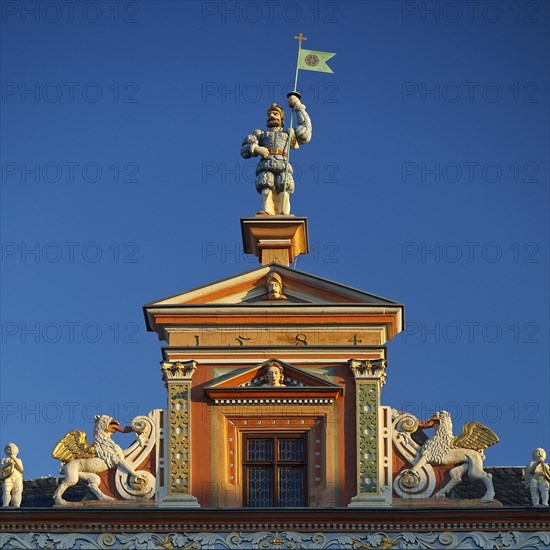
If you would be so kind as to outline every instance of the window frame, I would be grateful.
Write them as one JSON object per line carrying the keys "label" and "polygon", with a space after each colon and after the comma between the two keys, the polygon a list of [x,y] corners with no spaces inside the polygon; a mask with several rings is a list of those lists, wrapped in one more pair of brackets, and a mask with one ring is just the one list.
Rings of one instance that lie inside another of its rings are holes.
{"label": "window frame", "polygon": [[[258,431],[242,433],[241,450],[242,448],[241,461],[243,491],[242,500],[243,506],[247,508],[258,508],[249,506],[248,468],[261,466],[264,467],[269,467],[273,468],[272,485],[273,504],[268,508],[291,508],[290,506],[280,506],[280,471],[282,467],[300,467],[302,476],[302,493],[303,497],[302,502],[298,507],[309,507],[309,495],[308,491],[309,485],[309,431],[278,431],[274,432]],[[272,439],[273,443],[273,459],[269,461],[254,461],[248,460],[248,440]],[[286,439],[297,439],[302,441],[303,449],[303,459],[300,461],[285,461],[279,459],[279,441]]]}

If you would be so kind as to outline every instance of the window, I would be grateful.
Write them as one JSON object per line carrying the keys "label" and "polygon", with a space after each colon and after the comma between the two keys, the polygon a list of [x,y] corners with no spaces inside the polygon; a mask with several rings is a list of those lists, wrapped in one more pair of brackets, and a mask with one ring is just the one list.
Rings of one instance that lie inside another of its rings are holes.
{"label": "window", "polygon": [[307,434],[278,433],[280,434],[243,434],[243,457],[244,505],[248,507],[298,507],[307,506]]}

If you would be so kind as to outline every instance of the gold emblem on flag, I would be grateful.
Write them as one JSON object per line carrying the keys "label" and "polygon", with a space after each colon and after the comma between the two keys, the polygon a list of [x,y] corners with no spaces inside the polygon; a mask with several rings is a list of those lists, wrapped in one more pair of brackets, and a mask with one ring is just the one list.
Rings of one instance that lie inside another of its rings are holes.
{"label": "gold emblem on flag", "polygon": [[318,56],[314,54],[308,54],[305,58],[304,60],[307,65],[311,67],[315,67],[319,64],[320,60]]}

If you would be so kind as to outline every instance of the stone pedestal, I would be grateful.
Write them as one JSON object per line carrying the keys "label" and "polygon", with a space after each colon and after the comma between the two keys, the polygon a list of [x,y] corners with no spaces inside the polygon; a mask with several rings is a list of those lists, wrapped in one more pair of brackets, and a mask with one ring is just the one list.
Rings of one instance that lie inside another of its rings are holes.
{"label": "stone pedestal", "polygon": [[253,218],[241,218],[241,227],[244,253],[256,255],[262,265],[277,263],[287,266],[300,254],[309,253],[307,227],[307,217],[282,216],[257,216]]}

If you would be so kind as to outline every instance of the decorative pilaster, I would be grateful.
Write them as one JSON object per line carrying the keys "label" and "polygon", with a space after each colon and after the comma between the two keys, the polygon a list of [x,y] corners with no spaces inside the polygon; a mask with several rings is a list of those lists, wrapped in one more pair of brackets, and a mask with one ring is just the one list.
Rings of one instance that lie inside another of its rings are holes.
{"label": "decorative pilaster", "polygon": [[191,493],[191,383],[192,377],[197,368],[197,362],[192,360],[183,362],[163,362],[161,368],[163,379],[168,392],[168,402],[167,419],[165,427],[167,434],[164,439],[165,443],[165,450],[164,454],[168,463],[167,475],[165,480],[166,494],[160,496],[159,506],[174,507],[200,507],[196,498]]}
{"label": "decorative pilaster", "polygon": [[359,360],[351,359],[348,364],[355,378],[356,390],[356,404],[357,494],[348,506],[353,507],[370,507],[391,506],[392,498],[391,465],[391,424],[388,413],[387,408],[380,406],[381,387],[385,384],[386,372],[386,362],[382,360]]}

